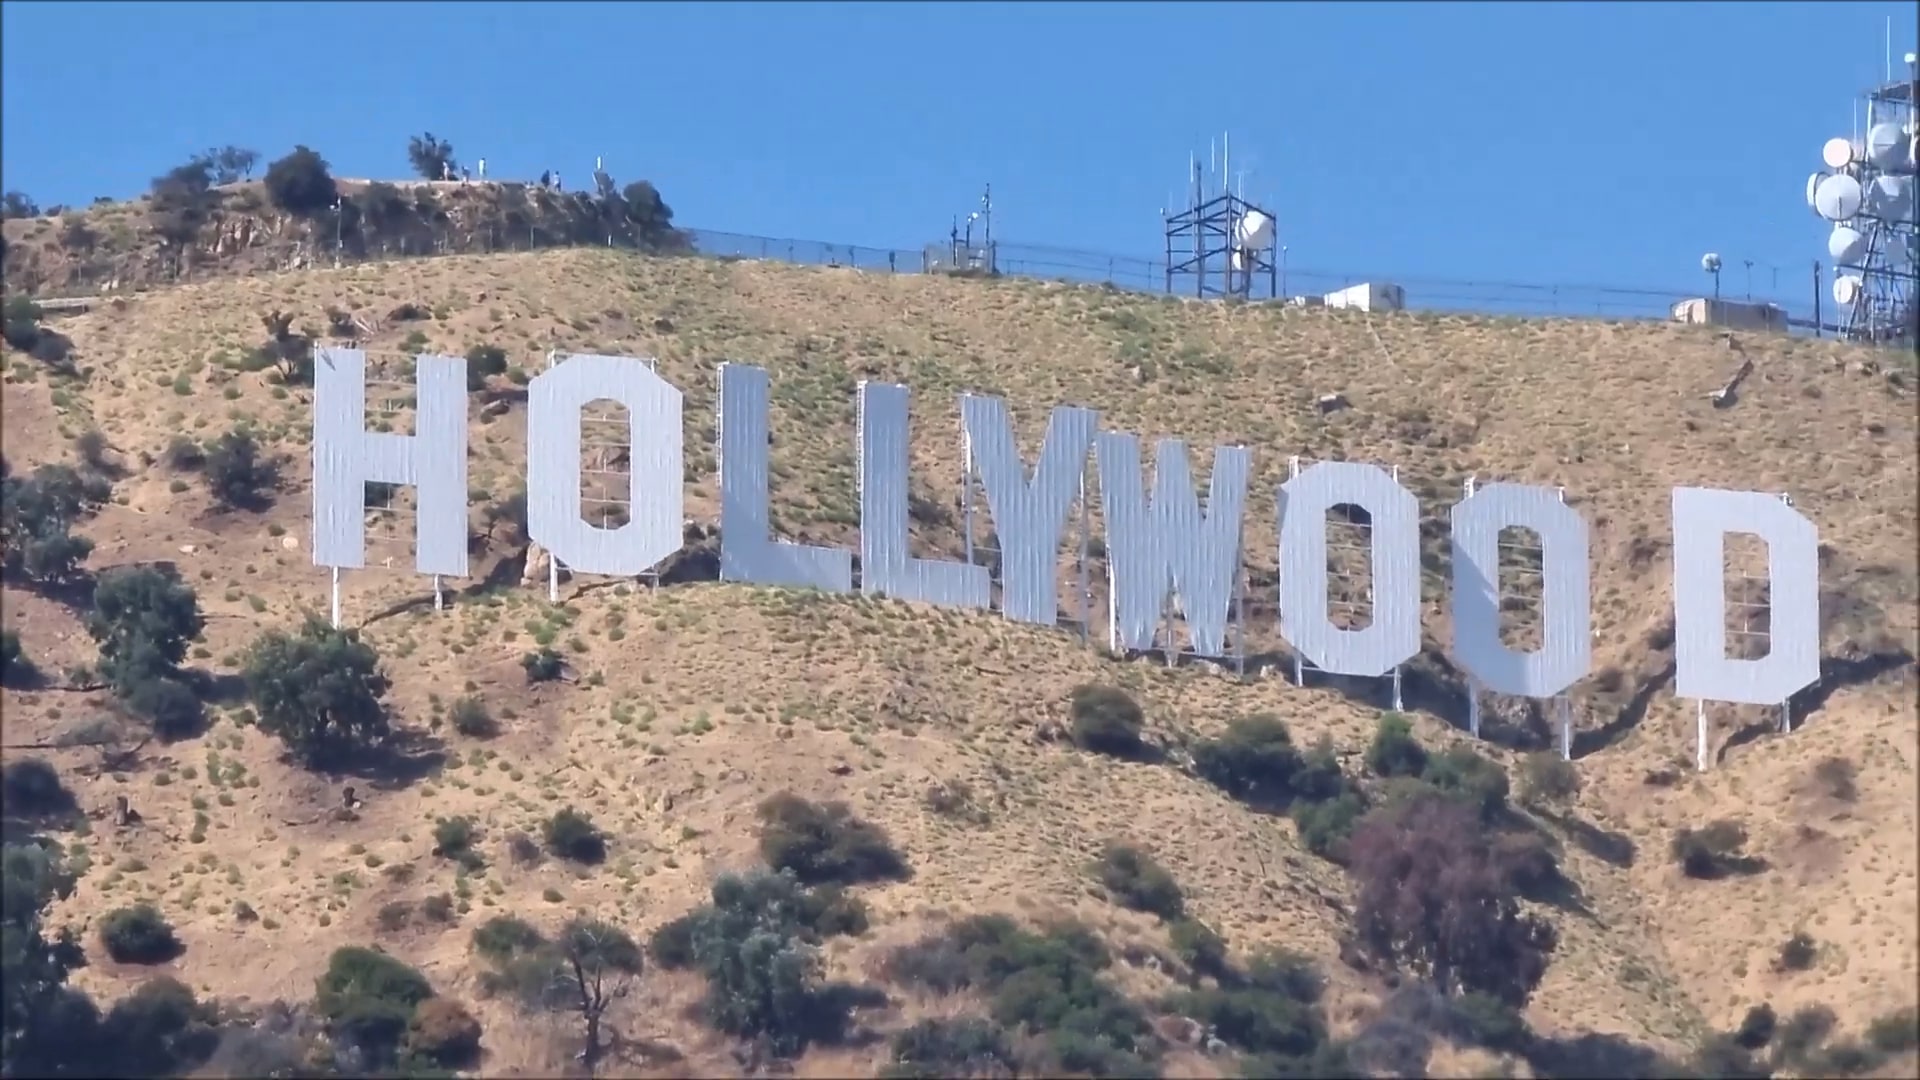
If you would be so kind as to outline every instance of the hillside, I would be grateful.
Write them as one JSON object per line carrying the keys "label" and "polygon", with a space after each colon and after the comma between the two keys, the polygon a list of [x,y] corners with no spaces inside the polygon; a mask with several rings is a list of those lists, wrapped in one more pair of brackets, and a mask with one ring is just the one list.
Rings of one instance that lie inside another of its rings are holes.
{"label": "hillside", "polygon": [[167,215],[153,194],[125,202],[105,201],[44,216],[9,218],[4,223],[4,275],[8,291],[43,295],[106,295],[226,276],[436,254],[518,251],[577,245],[671,247],[656,236],[639,246],[629,223],[608,220],[609,205],[581,191],[559,192],[524,183],[405,180],[396,182],[343,179],[336,182],[342,213],[327,209],[302,218],[273,206],[263,181],[243,181],[213,186],[196,196],[182,233],[169,238],[161,223]]}
{"label": "hillside", "polygon": [[[1090,754],[1060,736],[1075,686],[1116,685],[1142,704],[1151,745],[1189,748],[1252,713],[1278,716],[1301,748],[1329,737],[1345,772],[1359,776],[1384,703],[1376,685],[1296,687],[1268,665],[1244,682],[1209,666],[1114,658],[1064,632],[915,606],[712,582],[714,366],[724,359],[765,365],[772,377],[772,516],[789,539],[854,545],[853,388],[859,378],[905,382],[914,392],[915,539],[924,554],[959,555],[957,392],[1004,394],[1030,459],[1054,403],[1095,406],[1105,428],[1186,438],[1204,485],[1209,445],[1241,442],[1255,449],[1247,534],[1249,653],[1275,651],[1273,495],[1291,456],[1391,463],[1422,502],[1424,651],[1406,681],[1416,737],[1434,752],[1466,741],[1462,679],[1445,657],[1446,514],[1468,476],[1560,485],[1593,526],[1595,672],[1574,694],[1579,795],[1560,813],[1523,815],[1551,840],[1581,902],[1542,911],[1560,939],[1524,1017],[1544,1039],[1611,1041],[1680,1056],[1766,1001],[1781,1014],[1825,1005],[1847,1039],[1920,998],[1915,649],[1919,648],[1914,372],[1886,355],[1837,344],[1657,325],[1354,313],[1216,304],[1009,280],[971,281],[585,250],[446,258],[228,277],[128,296],[55,324],[73,343],[72,376],[8,348],[0,444],[13,474],[86,457],[74,440],[103,432],[91,455],[119,468],[110,501],[76,528],[94,541],[89,570],[151,562],[176,566],[208,617],[188,665],[229,677],[258,634],[327,607],[328,581],[308,557],[308,392],[250,361],[272,311],[317,334],[352,323],[374,363],[395,369],[407,352],[499,347],[510,370],[474,400],[471,448],[477,579],[438,614],[402,540],[370,542],[369,570],[346,575],[345,616],[384,657],[390,714],[432,748],[422,775],[402,784],[302,770],[230,698],[205,735],[147,747],[109,773],[83,748],[33,751],[62,770],[93,826],[63,839],[88,868],[52,919],[78,926],[141,898],[165,912],[186,948],[167,968],[205,996],[306,1000],[334,948],[379,941],[482,1019],[489,1075],[551,1075],[577,1047],[560,1021],[530,1019],[482,989],[471,929],[499,911],[548,926],[579,910],[643,935],[702,901],[715,875],[756,862],[756,804],[777,791],[848,803],[907,853],[912,877],[862,888],[873,928],[825,946],[834,977],[884,982],[884,953],[944,920],[976,912],[1080,916],[1123,955],[1116,980],[1142,1001],[1169,990],[1167,927],[1102,895],[1085,868],[1111,837],[1139,846],[1171,870],[1194,913],[1242,954],[1274,944],[1313,956],[1331,981],[1326,1014],[1336,1033],[1380,1042],[1387,977],[1341,963],[1356,889],[1341,867],[1304,849],[1295,821],[1253,809],[1182,768]],[[650,356],[686,396],[687,498],[695,549],[660,586],[568,580],[558,608],[526,571],[528,542],[486,516],[524,484],[524,379],[552,350]],[[1681,484],[1787,492],[1822,531],[1823,680],[1782,737],[1763,710],[1716,706],[1712,770],[1692,772],[1692,705],[1673,698],[1668,491]],[[58,685],[99,656],[82,622],[90,603],[7,582],[4,623],[54,685],[3,691],[6,745],[48,745],[111,703],[110,693]],[[700,980],[654,966],[609,1020],[656,1053],[628,1059],[619,1074],[739,1073],[738,1044],[689,1017]],[[167,464],[174,438],[211,439],[242,423],[285,459],[271,505],[253,512],[218,507],[194,473]],[[598,868],[509,859],[507,839],[569,804],[592,815],[611,847]],[[1758,870],[1701,881],[1668,854],[1677,830],[1738,821]],[[1537,711],[1501,703],[1477,749],[1514,774],[1549,737]],[[889,984],[890,1004],[857,1013],[874,1032],[977,1007]],[[871,1074],[889,1049],[859,1040],[802,1054],[801,1075]],[[488,865],[469,875],[432,853],[436,818],[473,819]],[[111,999],[149,972],[105,959],[92,932],[77,985]],[[478,695],[504,728],[489,741],[446,725],[449,701]],[[1172,1040],[1161,1064],[1170,1075],[1231,1075],[1234,1063]],[[1484,1076],[1489,1054],[1450,1037],[1427,1065]],[[461,900],[451,925],[382,913],[444,892]],[[570,678],[531,683],[521,657],[549,643],[564,654]],[[1757,366],[1731,409],[1706,400],[1744,357]],[[1774,963],[1796,933],[1814,945],[1806,964]],[[108,812],[123,794],[145,821],[116,828]],[[346,821],[328,815],[353,782],[363,803]],[[25,251],[8,222],[8,281]],[[1093,638],[1104,638],[1105,594],[1095,588]],[[969,814],[932,795],[965,789]]]}

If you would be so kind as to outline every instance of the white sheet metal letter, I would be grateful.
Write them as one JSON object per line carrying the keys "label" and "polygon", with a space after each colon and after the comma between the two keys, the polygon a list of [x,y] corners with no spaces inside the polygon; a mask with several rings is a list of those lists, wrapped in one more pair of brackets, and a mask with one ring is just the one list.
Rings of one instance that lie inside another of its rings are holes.
{"label": "white sheet metal letter", "polygon": [[722,580],[847,592],[852,590],[852,554],[846,550],[788,542],[771,537],[769,510],[768,439],[768,374],[762,367],[724,362],[719,366],[716,426],[718,446],[717,464],[721,494],[721,576]]}
{"label": "white sheet metal letter", "polygon": [[[1417,500],[1380,467],[1361,463],[1318,462],[1281,486],[1280,506],[1280,630],[1288,642],[1317,667],[1328,672],[1358,676],[1381,676],[1417,654],[1420,646],[1419,603],[1420,570]],[[1356,631],[1335,628],[1329,617],[1326,513],[1332,506],[1350,504],[1363,508],[1371,519],[1372,619],[1367,629]]]}
{"label": "white sheet metal letter", "polygon": [[[1584,519],[1551,488],[1505,483],[1486,484],[1451,509],[1452,589],[1455,659],[1487,688],[1498,693],[1552,699],[1587,674],[1591,665],[1591,633],[1588,530]],[[1542,549],[1541,648],[1523,653],[1510,648],[1500,639],[1499,540],[1502,529],[1527,528],[1539,535]]]}
{"label": "white sheet metal letter", "polygon": [[365,484],[372,482],[414,486],[416,494],[415,567],[421,573],[460,577],[467,575],[467,400],[464,358],[420,355],[416,361],[414,436],[366,431],[365,353],[361,350],[323,347],[316,349],[313,445],[313,563],[332,568],[361,568],[365,559]]}
{"label": "white sheet metal letter", "polygon": [[957,562],[912,557],[909,546],[909,390],[902,385],[862,381],[859,385],[857,411],[861,521],[861,585],[863,593],[970,608],[985,608],[991,601],[991,579],[987,567]]}
{"label": "white sheet metal letter", "polygon": [[1241,551],[1240,546],[1251,454],[1245,447],[1216,447],[1206,510],[1202,510],[1193,488],[1185,444],[1176,438],[1157,442],[1153,494],[1146,494],[1138,439],[1130,433],[1104,432],[1095,441],[1109,567],[1111,646],[1116,650],[1151,648],[1171,583],[1196,655],[1223,658]]}
{"label": "white sheet metal letter", "polygon": [[[1672,492],[1676,658],[1675,694],[1683,698],[1767,705],[1784,704],[1793,693],[1817,681],[1820,675],[1820,632],[1817,529],[1812,522],[1774,494],[1677,487]],[[1727,648],[1724,541],[1728,532],[1760,536],[1768,546],[1770,652],[1755,660],[1729,658]]]}
{"label": "white sheet metal letter", "polygon": [[967,454],[982,482],[1001,550],[1002,613],[1014,620],[1054,627],[1058,619],[1058,559],[1063,525],[1082,484],[1087,456],[1099,418],[1096,410],[1062,405],[1052,410],[1040,456],[1030,482],[1018,450],[1006,404],[1001,398],[966,394],[960,399]]}
{"label": "white sheet metal letter", "polygon": [[[642,574],[681,549],[684,537],[684,503],[682,393],[640,360],[629,357],[575,354],[538,375],[529,384],[528,445],[528,521],[530,538],[548,549],[559,563],[577,572],[622,576]],[[628,410],[630,520],[613,530],[594,526],[583,519],[581,489],[581,408],[598,398],[616,402]]]}

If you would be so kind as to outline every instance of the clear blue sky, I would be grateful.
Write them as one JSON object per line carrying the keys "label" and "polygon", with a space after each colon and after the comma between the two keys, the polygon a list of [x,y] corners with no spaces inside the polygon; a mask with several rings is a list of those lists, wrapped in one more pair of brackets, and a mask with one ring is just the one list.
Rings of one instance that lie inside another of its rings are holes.
{"label": "clear blue sky", "polygon": [[1882,76],[1884,19],[1893,18],[1895,67],[1916,45],[1915,7],[1907,3],[1087,4],[50,3],[10,0],[0,35],[5,184],[48,204],[128,195],[202,147],[235,142],[276,158],[300,142],[322,151],[342,177],[401,177],[407,136],[427,129],[451,141],[463,162],[485,155],[491,175],[534,176],[550,166],[583,185],[600,153],[617,180],[652,179],[685,226],[866,245],[914,247],[940,236],[991,181],[1000,239],[1148,256],[1162,248],[1158,210],[1213,134],[1231,131],[1234,166],[1252,166],[1246,193],[1277,210],[1292,266],[1387,276],[1696,287],[1701,252],[1722,252],[1737,294],[1743,258],[1756,261],[1755,293],[1768,292],[1774,266],[1796,296],[1825,235],[1803,198],[1823,140],[1851,131],[1855,94]]}

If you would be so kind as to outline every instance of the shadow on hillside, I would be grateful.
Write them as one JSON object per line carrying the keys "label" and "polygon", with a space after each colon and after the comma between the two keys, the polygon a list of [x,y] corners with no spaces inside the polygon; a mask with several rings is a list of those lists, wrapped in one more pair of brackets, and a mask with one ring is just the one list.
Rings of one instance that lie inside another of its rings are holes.
{"label": "shadow on hillside", "polygon": [[[443,589],[443,601],[450,605],[461,600],[470,600],[517,585],[524,574],[525,552],[516,555],[502,558],[490,568],[485,576],[457,589]],[[434,595],[428,593],[407,598],[372,613],[359,623],[361,629],[400,615],[433,609]]]}
{"label": "shadow on hillside", "polygon": [[1637,850],[1631,838],[1623,834],[1602,828],[1572,815],[1564,815],[1544,810],[1535,810],[1538,816],[1564,832],[1573,843],[1588,855],[1617,868],[1624,869],[1633,867],[1637,857]]}
{"label": "shadow on hillside", "polygon": [[[401,790],[430,776],[442,769],[448,757],[443,739],[420,731],[397,731],[381,746],[335,756],[315,766],[314,771],[335,780],[349,778],[366,781],[377,791]],[[290,758],[282,758],[295,765]]]}
{"label": "shadow on hillside", "polygon": [[1597,728],[1574,733],[1571,757],[1576,760],[1608,748],[1622,740],[1642,723],[1655,695],[1671,684],[1677,671],[1676,662],[1669,660],[1662,668],[1641,682],[1615,718]]}
{"label": "shadow on hillside", "polygon": [[1674,1075],[1673,1067],[1657,1051],[1615,1034],[1586,1032],[1572,1037],[1550,1037],[1535,1035],[1522,1054],[1539,1080],[1629,1080]]}
{"label": "shadow on hillside", "polygon": [[84,569],[77,569],[72,577],[58,581],[31,580],[20,574],[4,575],[4,583],[33,595],[60,605],[82,620],[93,610],[96,579],[92,573]]}

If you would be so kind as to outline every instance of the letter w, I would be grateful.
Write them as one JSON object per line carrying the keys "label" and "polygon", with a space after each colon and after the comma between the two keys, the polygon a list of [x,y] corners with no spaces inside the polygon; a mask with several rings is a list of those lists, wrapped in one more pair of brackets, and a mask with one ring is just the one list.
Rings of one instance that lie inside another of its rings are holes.
{"label": "letter w", "polygon": [[[1110,579],[1110,644],[1116,651],[1151,649],[1166,609],[1171,584],[1196,654],[1211,657],[1227,656],[1226,634],[1240,561],[1242,526],[1252,456],[1246,447],[1216,447],[1206,510],[1201,508],[1194,492],[1185,444],[1176,438],[1157,442],[1154,489],[1149,500],[1136,436],[1109,431],[1096,437],[1096,450]],[[1177,643],[1169,627],[1168,648]]]}

